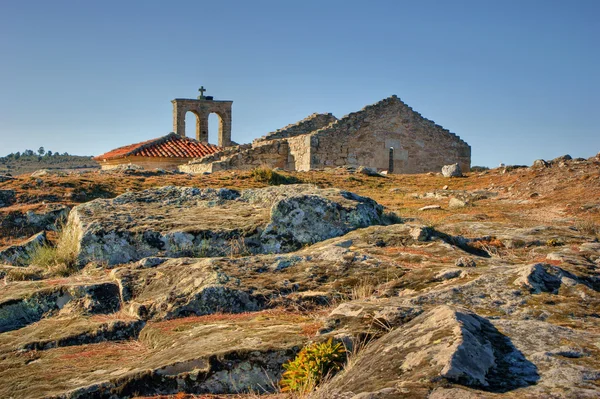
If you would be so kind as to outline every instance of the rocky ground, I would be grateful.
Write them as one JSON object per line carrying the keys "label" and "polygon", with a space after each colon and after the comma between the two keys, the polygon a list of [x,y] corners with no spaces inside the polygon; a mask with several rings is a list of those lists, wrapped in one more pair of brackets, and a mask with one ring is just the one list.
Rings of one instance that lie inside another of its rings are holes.
{"label": "rocky ground", "polygon": [[600,157],[583,160],[564,157],[548,162],[537,161],[532,167],[505,167],[457,178],[429,175],[368,176],[346,168],[283,175],[292,185],[269,186],[269,181],[252,172],[227,172],[204,176],[134,171],[7,177],[0,177],[0,275],[4,280],[0,295],[0,398],[54,398],[183,397],[293,398],[277,391],[283,365],[308,343],[333,339],[344,343],[350,354],[344,369],[306,396],[313,398],[597,398],[600,388]]}

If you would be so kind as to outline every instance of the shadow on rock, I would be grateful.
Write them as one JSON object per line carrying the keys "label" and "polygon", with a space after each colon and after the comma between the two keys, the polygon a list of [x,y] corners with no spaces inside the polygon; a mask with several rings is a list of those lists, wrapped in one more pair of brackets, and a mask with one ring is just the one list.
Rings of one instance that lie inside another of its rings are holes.
{"label": "shadow on rock", "polygon": [[401,394],[421,395],[442,384],[453,383],[490,392],[505,392],[536,383],[539,379],[537,367],[525,358],[521,352],[514,347],[509,338],[500,333],[488,320],[468,311],[443,305],[422,314],[403,326],[392,331],[369,346],[359,354],[350,368],[341,373],[320,389],[312,398],[352,397],[351,395],[367,395],[376,393],[378,398],[394,398]]}

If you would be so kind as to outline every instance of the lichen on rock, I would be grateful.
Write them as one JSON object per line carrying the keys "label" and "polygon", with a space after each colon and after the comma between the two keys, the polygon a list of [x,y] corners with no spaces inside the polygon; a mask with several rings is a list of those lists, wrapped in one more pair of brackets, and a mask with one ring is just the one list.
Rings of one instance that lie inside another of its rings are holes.
{"label": "lichen on rock", "polygon": [[67,224],[79,238],[79,262],[84,264],[90,261],[104,262],[113,265],[135,261],[151,256],[162,255],[171,257],[192,256],[222,256],[236,253],[285,253],[330,238],[342,235],[355,229],[384,223],[383,208],[373,200],[337,189],[321,189],[308,185],[289,185],[241,191],[223,189],[203,189],[188,187],[167,187],[146,190],[138,193],[129,192],[110,200],[98,199],[74,208]]}

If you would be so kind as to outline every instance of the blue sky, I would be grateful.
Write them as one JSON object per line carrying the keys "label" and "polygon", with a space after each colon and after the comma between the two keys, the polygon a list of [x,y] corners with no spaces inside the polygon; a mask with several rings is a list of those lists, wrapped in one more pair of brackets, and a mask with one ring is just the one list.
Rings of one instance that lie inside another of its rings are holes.
{"label": "blue sky", "polygon": [[[566,153],[587,158],[600,151],[600,45],[600,1],[466,1],[323,1],[128,1],[53,1],[4,1],[0,15],[0,155],[42,146],[53,151],[96,155],[116,147],[160,136],[172,131],[172,98],[195,98],[201,84],[217,99],[233,100],[233,139],[241,144],[317,112],[333,112],[338,118],[395,93],[424,116],[457,134],[472,146],[472,165],[529,164],[536,158],[549,159]],[[215,141],[216,122],[211,118],[211,140]]]}

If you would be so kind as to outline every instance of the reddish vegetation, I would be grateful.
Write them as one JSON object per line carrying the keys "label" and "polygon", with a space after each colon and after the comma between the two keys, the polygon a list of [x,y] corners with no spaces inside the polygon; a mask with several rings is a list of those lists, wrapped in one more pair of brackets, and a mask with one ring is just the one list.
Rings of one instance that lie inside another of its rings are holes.
{"label": "reddish vegetation", "polygon": [[386,247],[384,250],[386,253],[391,255],[396,254],[406,254],[417,255],[426,257],[430,257],[434,256],[430,253],[426,251],[413,248],[405,247]]}
{"label": "reddish vegetation", "polygon": [[87,358],[111,358],[128,359],[138,357],[139,353],[145,350],[145,348],[141,343],[130,341],[132,342],[120,343],[116,343],[104,342],[96,344],[90,344],[85,346],[71,347],[72,352],[61,355],[59,359],[68,360],[76,360],[80,361]]}
{"label": "reddish vegetation", "polygon": [[483,249],[491,247],[498,248],[504,248],[505,246],[502,242],[502,241],[494,237],[491,238],[487,240],[482,240],[476,241],[471,243],[470,246],[475,248],[478,249]]}
{"label": "reddish vegetation", "polygon": [[559,260],[549,260],[545,257],[538,257],[534,259],[533,259],[531,263],[544,263],[549,264],[555,266],[560,266],[563,262]]}
{"label": "reddish vegetation", "polygon": [[319,322],[313,322],[315,323],[311,323],[303,325],[301,334],[304,336],[311,338],[315,336],[319,330],[323,327],[323,323]]}

